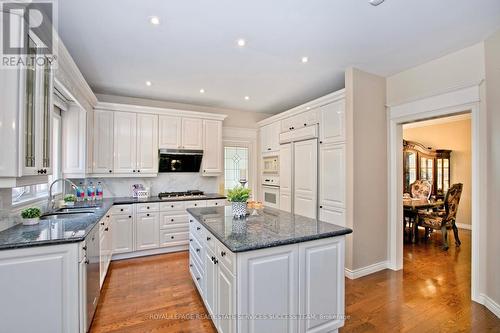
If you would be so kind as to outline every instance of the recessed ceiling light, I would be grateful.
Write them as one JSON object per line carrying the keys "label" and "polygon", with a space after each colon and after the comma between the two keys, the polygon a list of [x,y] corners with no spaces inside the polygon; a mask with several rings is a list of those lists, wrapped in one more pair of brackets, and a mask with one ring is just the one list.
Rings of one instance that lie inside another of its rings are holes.
{"label": "recessed ceiling light", "polygon": [[312,108],[310,107],[306,107],[306,110],[310,110]]}
{"label": "recessed ceiling light", "polygon": [[237,45],[240,47],[244,47],[246,44],[246,40],[242,38],[241,38],[237,40]]}
{"label": "recessed ceiling light", "polygon": [[302,63],[307,63],[308,61],[308,57],[307,56],[303,56],[301,59]]}
{"label": "recessed ceiling light", "polygon": [[244,98],[245,100],[249,100],[251,98],[249,96],[245,96]]}
{"label": "recessed ceiling light", "polygon": [[155,16],[151,16],[149,19],[150,23],[154,25],[158,25],[160,24],[160,20],[159,17]]}
{"label": "recessed ceiling light", "polygon": [[200,93],[204,94],[205,92],[206,91],[202,88],[201,90],[200,88]]}
{"label": "recessed ceiling light", "polygon": [[147,81],[144,83],[148,86],[151,86],[152,84],[152,82],[151,81]]}
{"label": "recessed ceiling light", "polygon": [[374,6],[377,6],[383,3],[386,0],[369,0],[369,3]]}

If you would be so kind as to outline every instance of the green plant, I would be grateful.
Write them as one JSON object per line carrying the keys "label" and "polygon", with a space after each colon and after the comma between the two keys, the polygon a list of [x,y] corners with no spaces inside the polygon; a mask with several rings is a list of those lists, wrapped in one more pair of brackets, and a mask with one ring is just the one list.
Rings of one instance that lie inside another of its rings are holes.
{"label": "green plant", "polygon": [[227,197],[229,201],[234,202],[246,202],[250,196],[251,190],[242,186],[236,186],[235,188],[228,190],[228,192]]}
{"label": "green plant", "polygon": [[37,218],[41,216],[41,210],[38,208],[26,208],[28,209],[24,209],[21,213],[21,217],[24,219],[28,219]]}
{"label": "green plant", "polygon": [[76,202],[76,196],[73,194],[68,194],[64,197],[64,201],[67,202]]}

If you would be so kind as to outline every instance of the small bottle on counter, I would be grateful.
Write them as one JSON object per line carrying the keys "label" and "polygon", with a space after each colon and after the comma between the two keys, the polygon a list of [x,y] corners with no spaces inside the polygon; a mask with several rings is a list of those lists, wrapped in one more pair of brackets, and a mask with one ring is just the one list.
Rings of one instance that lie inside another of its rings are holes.
{"label": "small bottle on counter", "polygon": [[98,182],[96,188],[96,200],[102,200],[103,198],[103,187],[101,182]]}
{"label": "small bottle on counter", "polygon": [[80,202],[81,202],[85,200],[85,191],[84,186],[82,182],[79,182],[79,187],[78,185],[76,189],[76,193],[77,201]]}
{"label": "small bottle on counter", "polygon": [[90,201],[94,201],[95,199],[95,188],[92,182],[90,182],[90,183],[87,187],[87,200]]}

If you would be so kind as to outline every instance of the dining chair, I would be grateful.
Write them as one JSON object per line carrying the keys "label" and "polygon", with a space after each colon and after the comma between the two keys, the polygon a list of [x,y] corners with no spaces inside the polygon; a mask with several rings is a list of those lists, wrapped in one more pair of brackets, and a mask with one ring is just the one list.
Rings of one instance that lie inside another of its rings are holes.
{"label": "dining chair", "polygon": [[447,192],[444,200],[445,210],[444,214],[440,212],[427,212],[425,213],[419,212],[418,217],[419,225],[426,228],[426,237],[429,229],[441,230],[443,238],[443,249],[446,250],[449,248],[448,243],[448,229],[452,229],[454,233],[455,244],[458,248],[461,243],[458,234],[458,229],[455,222],[459,203],[463,187],[463,184],[457,183],[458,184],[453,184]]}
{"label": "dining chair", "polygon": [[413,198],[425,199],[429,199],[431,195],[432,189],[432,183],[428,180],[417,180],[411,184],[410,187],[411,194]]}

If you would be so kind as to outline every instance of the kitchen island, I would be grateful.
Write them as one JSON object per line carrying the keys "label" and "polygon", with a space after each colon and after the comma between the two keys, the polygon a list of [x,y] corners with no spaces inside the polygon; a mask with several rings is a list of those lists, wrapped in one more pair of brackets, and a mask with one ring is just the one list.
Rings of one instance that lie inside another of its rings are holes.
{"label": "kitchen island", "polygon": [[233,219],[230,205],[226,207],[188,208],[190,231],[190,271],[194,282],[219,333],[274,332],[334,332],[344,325],[344,235],[351,233],[351,229],[269,208],[257,211],[244,219]]}

